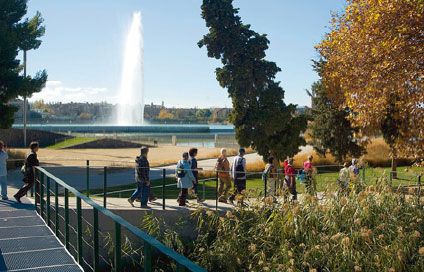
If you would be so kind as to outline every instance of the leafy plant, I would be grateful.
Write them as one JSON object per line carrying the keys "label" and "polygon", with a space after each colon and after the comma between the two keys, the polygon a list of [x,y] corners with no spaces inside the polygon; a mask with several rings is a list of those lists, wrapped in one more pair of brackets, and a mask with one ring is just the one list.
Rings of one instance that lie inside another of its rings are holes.
{"label": "leafy plant", "polygon": [[[324,200],[320,201],[311,196],[306,196],[301,203],[274,203],[271,198],[246,207],[241,207],[227,211],[225,215],[209,210],[197,210],[192,215],[197,222],[196,229],[196,239],[185,240],[180,237],[176,228],[160,223],[151,217],[147,219],[154,227],[152,233],[157,233],[158,228],[162,230],[159,239],[168,239],[166,244],[178,250],[210,271],[424,271],[424,226],[423,222],[424,211],[419,204],[413,199],[397,193],[390,187],[385,186],[389,180],[385,177],[377,180],[377,185],[355,190],[345,196],[336,196],[332,193],[326,193]],[[162,234],[166,232],[173,234],[168,236]]]}

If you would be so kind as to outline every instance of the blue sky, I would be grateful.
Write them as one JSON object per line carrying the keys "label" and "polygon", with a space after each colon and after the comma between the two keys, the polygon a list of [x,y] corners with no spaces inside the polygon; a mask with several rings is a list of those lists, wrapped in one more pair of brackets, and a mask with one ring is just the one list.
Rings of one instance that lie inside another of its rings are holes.
{"label": "blue sky", "polygon": [[[28,52],[28,67],[30,74],[42,68],[48,71],[49,81],[46,87],[41,93],[35,95],[31,100],[94,102],[105,101],[115,103],[120,81],[125,34],[133,12],[139,10],[143,13],[144,39],[145,102],[158,104],[164,101],[166,106],[187,107],[232,106],[226,91],[219,86],[214,73],[215,68],[220,65],[219,61],[207,57],[205,49],[199,49],[197,43],[207,31],[204,20],[200,17],[201,0],[84,0],[62,1],[30,0],[28,4],[28,15],[33,15],[37,10],[41,12],[45,20],[46,34],[39,50]],[[311,66],[311,60],[317,57],[314,47],[328,31],[328,26],[332,11],[340,11],[345,3],[341,0],[235,0],[234,5],[239,8],[243,22],[251,24],[252,29],[260,33],[266,33],[271,43],[267,55],[268,60],[275,61],[282,70],[277,77],[285,91],[285,102],[301,105],[310,105],[310,100],[305,91],[317,77]]]}

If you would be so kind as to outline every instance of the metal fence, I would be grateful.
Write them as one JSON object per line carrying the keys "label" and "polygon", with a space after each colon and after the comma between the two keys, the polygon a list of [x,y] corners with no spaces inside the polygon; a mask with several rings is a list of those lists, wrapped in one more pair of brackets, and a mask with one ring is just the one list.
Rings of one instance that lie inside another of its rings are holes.
{"label": "metal fence", "polygon": [[[363,185],[375,185],[383,179],[386,184],[396,188],[406,188],[412,186],[416,188],[416,193],[420,199],[421,193],[421,175],[419,174],[376,170],[376,168],[368,167],[360,167],[360,172],[356,180]],[[135,188],[116,190],[108,184],[108,172],[114,170],[114,167],[103,167],[103,186],[100,190],[93,191],[90,187],[90,170],[97,167],[90,168],[90,164],[88,160],[86,163],[86,186],[84,192],[87,196],[99,197],[103,198],[103,208],[107,207],[108,197],[113,196],[121,197],[129,192],[133,192]],[[178,187],[175,181],[175,170],[170,168],[150,167],[152,171],[161,171],[161,179],[157,179],[153,183],[152,189],[159,193],[163,211],[166,209],[166,203],[170,190],[174,191],[176,199],[178,193],[174,190]],[[199,197],[205,199],[207,194],[215,203],[215,209],[218,210],[219,204],[218,200],[220,196],[218,192],[219,184],[219,172],[225,172],[213,169],[207,170],[196,170],[199,174],[208,177],[199,179]],[[314,188],[315,194],[318,190],[322,191],[326,189],[322,187],[323,179],[325,184],[336,186],[339,170],[344,166],[340,165],[326,165],[313,167],[317,170],[314,174]],[[256,191],[256,196],[260,196],[265,197],[270,194],[270,182],[266,179],[262,179],[263,171],[257,172],[246,172],[248,188]],[[284,186],[286,176],[283,169],[279,169],[273,182],[279,184],[274,184],[274,188],[280,188]],[[295,175],[297,179],[302,168],[297,168]],[[395,180],[394,176],[396,172],[397,176]],[[127,183],[131,184],[132,180]]]}
{"label": "metal fence", "polygon": [[[65,246],[74,256],[80,265],[88,271],[129,271],[139,270],[146,271],[153,271],[155,264],[155,260],[160,260],[160,264],[168,266],[177,271],[206,271],[206,270],[166,246],[146,233],[104,207],[97,204],[91,199],[41,167],[36,167],[35,202],[37,211],[46,223],[63,242]],[[100,230],[102,225],[99,219],[111,220],[114,226],[112,237]],[[122,247],[128,247],[130,235],[133,239],[133,245],[141,243],[142,247],[129,252]],[[83,216],[82,201],[93,214],[89,219]],[[123,243],[123,230],[128,234]],[[113,258],[109,258],[108,252],[113,252]],[[75,201],[73,209],[70,203],[70,200]],[[59,193],[59,188],[63,189],[63,194]],[[86,175],[89,179],[89,170]],[[127,267],[129,262],[131,269]],[[127,264],[122,261],[127,260]]]}

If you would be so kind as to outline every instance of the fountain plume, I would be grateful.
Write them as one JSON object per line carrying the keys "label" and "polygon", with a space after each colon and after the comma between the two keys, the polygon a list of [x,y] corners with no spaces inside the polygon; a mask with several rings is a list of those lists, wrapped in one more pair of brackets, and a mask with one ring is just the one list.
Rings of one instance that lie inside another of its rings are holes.
{"label": "fountain plume", "polygon": [[143,61],[144,50],[143,29],[141,11],[135,11],[132,16],[132,20],[128,30],[124,50],[124,54],[120,87],[119,92],[117,114],[116,121],[118,125],[142,125],[144,121],[144,72]]}

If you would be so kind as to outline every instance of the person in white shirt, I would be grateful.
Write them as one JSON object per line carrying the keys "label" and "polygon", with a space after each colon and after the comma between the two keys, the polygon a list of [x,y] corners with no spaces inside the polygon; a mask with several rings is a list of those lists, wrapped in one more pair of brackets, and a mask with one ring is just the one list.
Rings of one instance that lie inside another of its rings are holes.
{"label": "person in white shirt", "polygon": [[7,193],[7,163],[8,155],[6,146],[3,141],[0,141],[0,176],[1,192],[1,196],[2,200],[8,200]]}
{"label": "person in white shirt", "polygon": [[337,182],[339,186],[339,193],[343,193],[345,194],[348,192],[350,179],[350,174],[349,165],[346,161],[346,163],[344,163],[343,168],[340,170],[339,175]]}
{"label": "person in white shirt", "polygon": [[233,164],[231,170],[231,174],[234,181],[234,191],[232,195],[230,196],[229,200],[232,205],[237,194],[243,194],[243,191],[246,190],[246,160],[244,157],[245,153],[245,149],[240,147],[239,151],[239,155],[234,158]]}

